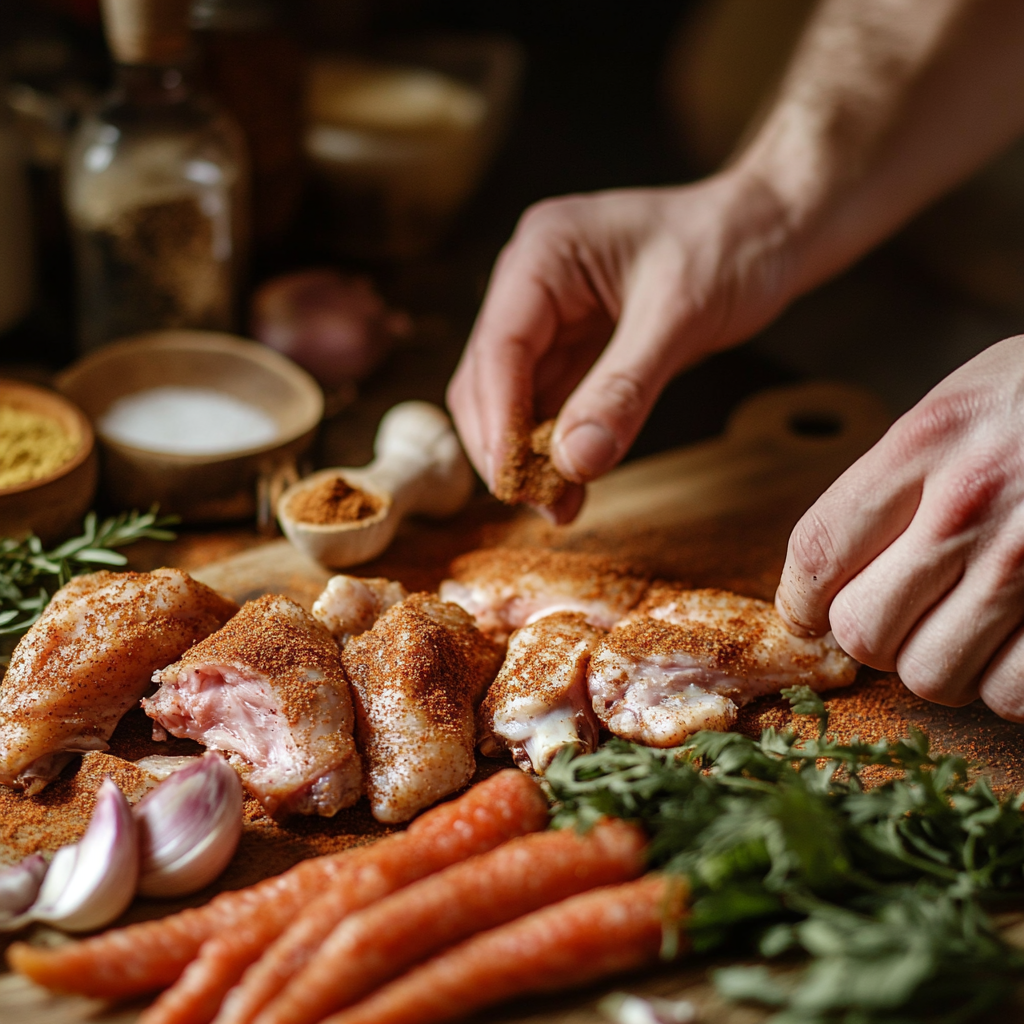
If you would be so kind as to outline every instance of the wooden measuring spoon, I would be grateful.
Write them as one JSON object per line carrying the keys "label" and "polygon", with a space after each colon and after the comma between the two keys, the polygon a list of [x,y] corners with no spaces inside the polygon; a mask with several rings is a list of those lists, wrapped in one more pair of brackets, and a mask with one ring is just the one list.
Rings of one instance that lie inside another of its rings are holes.
{"label": "wooden measuring spoon", "polygon": [[[441,519],[457,512],[467,503],[474,486],[473,472],[448,417],[440,408],[427,402],[411,401],[395,405],[381,420],[374,443],[375,460],[367,466],[325,469],[301,480],[282,494],[278,507],[278,518],[283,531],[292,544],[320,563],[331,568],[341,568],[369,561],[379,555],[390,543],[404,515],[419,514]],[[364,519],[334,524],[316,524],[298,520],[288,512],[295,498],[328,480],[338,478],[378,499],[381,508]]]}

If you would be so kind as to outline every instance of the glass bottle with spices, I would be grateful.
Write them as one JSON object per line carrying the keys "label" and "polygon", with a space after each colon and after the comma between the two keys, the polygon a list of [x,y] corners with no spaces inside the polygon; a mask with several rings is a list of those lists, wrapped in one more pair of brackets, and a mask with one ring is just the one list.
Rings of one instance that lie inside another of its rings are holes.
{"label": "glass bottle with spices", "polygon": [[242,134],[228,114],[194,91],[190,83],[188,19],[190,0],[102,0],[105,31],[117,65],[115,87],[95,112],[83,120],[70,147],[64,194],[75,243],[80,347],[87,351],[117,337],[156,328],[232,329],[236,315],[236,297],[247,241],[247,169]]}

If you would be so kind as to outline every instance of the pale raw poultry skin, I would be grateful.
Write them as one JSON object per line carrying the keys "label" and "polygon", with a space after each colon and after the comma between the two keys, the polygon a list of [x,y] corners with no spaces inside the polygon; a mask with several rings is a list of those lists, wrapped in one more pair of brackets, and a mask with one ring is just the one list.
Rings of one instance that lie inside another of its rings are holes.
{"label": "pale raw poultry skin", "polygon": [[479,628],[503,644],[513,631],[544,616],[560,611],[579,612],[591,625],[606,629],[611,628],[638,602],[647,586],[646,578],[623,564],[601,555],[527,548],[495,548],[471,552],[456,559],[451,565],[451,577],[442,583],[439,592],[441,599],[457,603],[474,617]]}
{"label": "pale raw poultry skin", "polygon": [[725,730],[735,722],[738,708],[755,698],[801,683],[819,691],[851,684],[859,666],[839,648],[831,634],[813,639],[798,638],[786,631],[770,603],[720,590],[687,590],[669,585],[653,586],[638,607],[611,632],[593,654],[587,677],[595,714],[614,735],[655,747],[673,747],[701,729]]}
{"label": "pale raw poultry skin", "polygon": [[364,578],[345,575],[336,575],[329,580],[325,588],[312,607],[312,615],[330,631],[340,646],[344,646],[351,638],[371,629],[378,618],[388,609],[409,595],[401,583],[380,577]]}
{"label": "pale raw poultry skin", "polygon": [[76,577],[55,593],[47,608],[15,648],[0,690],[0,783],[38,793],[77,753],[107,749],[108,741],[121,717],[150,689],[152,673],[222,626],[239,607],[177,569],[159,569],[151,573],[103,571]]}
{"label": "pale raw poultry skin", "polygon": [[508,749],[519,768],[542,775],[561,747],[568,745],[585,754],[596,749],[600,726],[593,712],[586,682],[589,659],[606,631],[590,625],[581,613],[555,612],[517,630],[510,638],[505,661],[480,710],[481,752],[494,757]]}
{"label": "pale raw poultry skin", "polygon": [[161,688],[142,705],[157,726],[174,735],[196,740],[209,748],[230,753],[249,791],[260,801],[268,813],[279,818],[294,812],[328,817],[357,801],[362,791],[362,765],[353,738],[354,715],[351,695],[334,639],[308,612],[286,597],[268,595],[246,604],[227,626],[187,652],[179,661],[153,676]]}
{"label": "pale raw poultry skin", "polygon": [[475,709],[500,666],[501,650],[476,628],[471,617],[461,608],[427,594],[415,594],[386,611],[372,629],[349,641],[343,652],[343,662],[355,694],[359,741],[367,764],[367,790],[373,815],[382,822],[395,823],[409,820],[422,809],[466,785],[474,774]]}

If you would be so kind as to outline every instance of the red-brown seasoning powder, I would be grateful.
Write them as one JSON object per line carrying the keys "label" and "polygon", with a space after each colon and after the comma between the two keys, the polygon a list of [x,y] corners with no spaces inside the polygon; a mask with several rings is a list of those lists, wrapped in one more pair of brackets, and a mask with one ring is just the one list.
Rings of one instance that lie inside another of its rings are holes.
{"label": "red-brown seasoning powder", "polygon": [[527,503],[543,507],[552,507],[564,493],[567,482],[558,472],[550,459],[552,435],[556,421],[550,420],[532,428],[526,420],[519,420],[506,437],[507,454],[495,482],[495,495],[506,504]]}
{"label": "red-brown seasoning powder", "polygon": [[357,522],[377,514],[383,505],[381,499],[349,484],[340,476],[327,479],[312,487],[297,494],[288,504],[288,514],[297,521],[318,525],[334,525]]}

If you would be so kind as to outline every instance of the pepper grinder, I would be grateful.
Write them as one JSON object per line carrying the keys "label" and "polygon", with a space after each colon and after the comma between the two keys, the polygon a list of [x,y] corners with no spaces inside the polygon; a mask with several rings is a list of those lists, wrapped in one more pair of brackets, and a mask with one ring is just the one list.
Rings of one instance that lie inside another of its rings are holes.
{"label": "pepper grinder", "polygon": [[230,330],[235,326],[237,293],[247,246],[247,173],[243,137],[231,116],[192,88],[188,23],[190,0],[102,0],[104,28],[117,65],[115,85],[96,110],[83,120],[71,144],[66,171],[65,200],[74,243],[78,289],[79,343],[86,352],[112,339],[152,329],[179,328]]}

